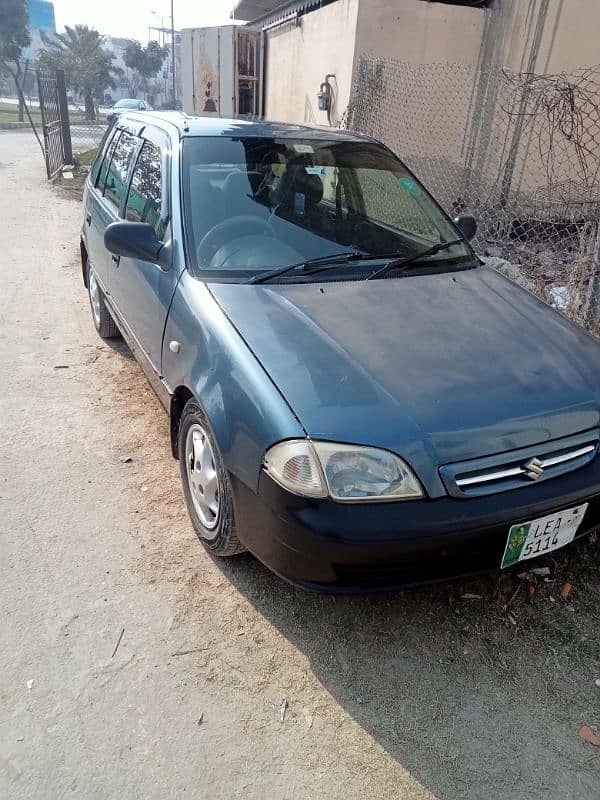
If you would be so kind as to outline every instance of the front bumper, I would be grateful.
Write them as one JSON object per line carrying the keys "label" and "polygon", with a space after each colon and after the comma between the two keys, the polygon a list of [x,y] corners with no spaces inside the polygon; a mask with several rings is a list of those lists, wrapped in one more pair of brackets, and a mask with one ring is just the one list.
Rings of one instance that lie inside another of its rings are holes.
{"label": "front bumper", "polygon": [[263,473],[257,494],[232,477],[238,534],[249,550],[270,569],[291,583],[322,591],[354,592],[404,587],[492,571],[499,568],[511,525],[527,521],[586,502],[590,504],[576,538],[600,527],[600,457],[593,464],[552,480],[499,494],[462,500],[449,497],[390,503],[343,504],[330,501],[299,498],[285,491]]}

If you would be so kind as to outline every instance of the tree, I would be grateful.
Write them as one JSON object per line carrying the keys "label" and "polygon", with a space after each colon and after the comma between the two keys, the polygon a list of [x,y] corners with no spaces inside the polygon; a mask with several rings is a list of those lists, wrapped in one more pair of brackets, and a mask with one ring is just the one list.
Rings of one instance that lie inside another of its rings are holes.
{"label": "tree", "polygon": [[18,118],[21,123],[24,118],[24,99],[22,89],[23,72],[20,60],[22,50],[30,45],[31,39],[28,27],[29,17],[26,5],[26,0],[0,0],[0,67],[11,75],[15,83],[19,101]]}
{"label": "tree", "polygon": [[43,36],[46,48],[40,51],[38,58],[39,67],[54,69],[64,69],[67,87],[83,94],[86,118],[90,121],[96,121],[96,110],[94,101],[102,102],[105,90],[110,87],[114,89],[120,72],[119,68],[113,65],[114,56],[103,48],[104,38],[96,30],[85,25],[77,25],[73,27],[65,26],[65,32],[54,37]]}
{"label": "tree", "polygon": [[163,85],[159,78],[154,78],[149,81],[147,89],[146,98],[149,104],[156,107],[157,100],[157,96],[162,92]]}
{"label": "tree", "polygon": [[156,76],[169,52],[167,48],[161,47],[157,41],[149,41],[144,48],[137,40],[130,40],[124,51],[123,58],[126,65],[132,72],[129,82],[130,91],[135,95],[139,85],[143,88],[145,95],[149,90],[149,84],[152,78]]}

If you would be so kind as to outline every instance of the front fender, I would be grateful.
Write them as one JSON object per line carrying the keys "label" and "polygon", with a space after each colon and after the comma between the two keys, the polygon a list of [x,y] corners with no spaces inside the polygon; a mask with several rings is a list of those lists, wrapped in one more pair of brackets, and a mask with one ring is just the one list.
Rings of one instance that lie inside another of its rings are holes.
{"label": "front fender", "polygon": [[[178,285],[171,305],[163,339],[162,360],[163,378],[171,389],[181,386],[189,388],[201,405],[208,418],[225,464],[229,471],[256,492],[264,453],[275,442],[290,438],[304,437],[306,433],[279,391],[205,285],[184,271]],[[172,352],[170,342],[179,342],[178,352]]]}

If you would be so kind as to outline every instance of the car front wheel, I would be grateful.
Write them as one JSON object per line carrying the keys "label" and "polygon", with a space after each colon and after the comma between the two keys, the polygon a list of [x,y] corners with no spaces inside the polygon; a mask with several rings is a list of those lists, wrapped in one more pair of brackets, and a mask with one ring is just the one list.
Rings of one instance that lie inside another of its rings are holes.
{"label": "car front wheel", "polygon": [[204,413],[195,400],[190,399],[183,410],[178,433],[178,450],[182,482],[188,511],[195,531],[202,544],[213,554],[221,556],[231,556],[245,551],[236,534],[231,486],[228,474]]}

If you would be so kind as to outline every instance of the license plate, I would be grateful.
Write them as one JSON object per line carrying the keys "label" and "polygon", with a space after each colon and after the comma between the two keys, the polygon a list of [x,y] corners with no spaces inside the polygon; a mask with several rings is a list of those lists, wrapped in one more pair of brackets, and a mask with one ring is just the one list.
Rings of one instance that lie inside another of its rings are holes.
{"label": "license plate", "polygon": [[573,540],[588,507],[588,503],[527,522],[514,525],[510,528],[501,568],[510,566],[518,562],[530,559],[558,549],[569,543]]}

